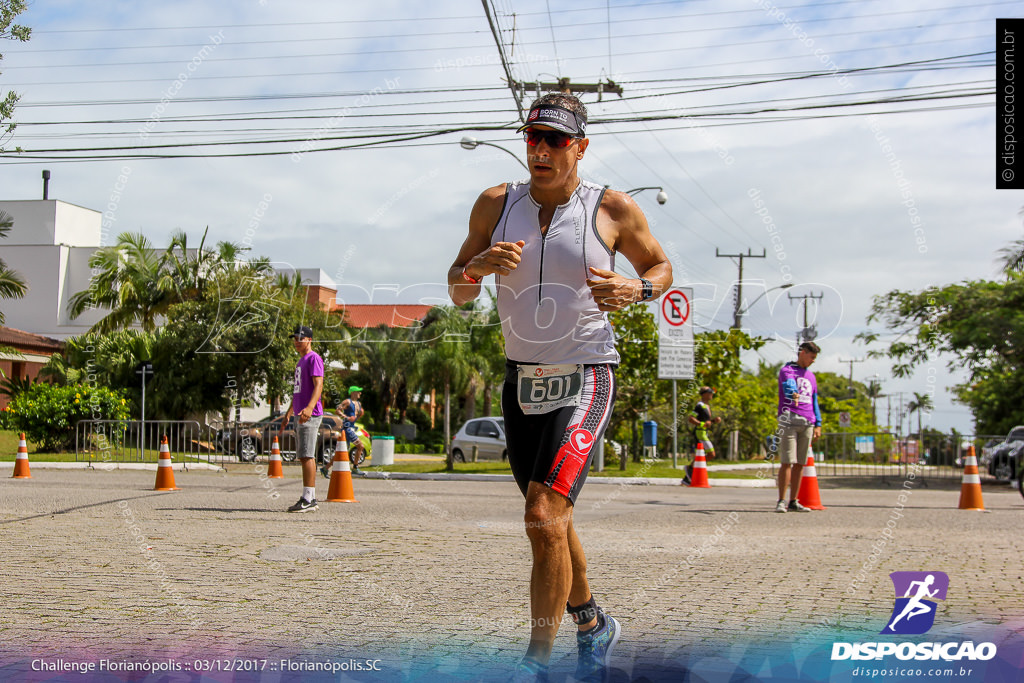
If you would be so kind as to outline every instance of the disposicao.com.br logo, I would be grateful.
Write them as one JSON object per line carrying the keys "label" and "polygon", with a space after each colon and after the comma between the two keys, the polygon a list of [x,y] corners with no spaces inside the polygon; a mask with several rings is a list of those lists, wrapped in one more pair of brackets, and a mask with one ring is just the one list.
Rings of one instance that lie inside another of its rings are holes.
{"label": "disposicao.com.br logo", "polygon": [[[880,634],[917,635],[925,633],[933,626],[939,602],[945,600],[949,586],[949,577],[943,571],[902,571],[889,574],[895,589],[894,610]],[[985,661],[995,657],[997,650],[995,644],[988,642],[976,644],[972,641],[948,642],[860,642],[856,643],[840,642],[833,643],[831,660],[879,660],[893,655],[900,660]]]}

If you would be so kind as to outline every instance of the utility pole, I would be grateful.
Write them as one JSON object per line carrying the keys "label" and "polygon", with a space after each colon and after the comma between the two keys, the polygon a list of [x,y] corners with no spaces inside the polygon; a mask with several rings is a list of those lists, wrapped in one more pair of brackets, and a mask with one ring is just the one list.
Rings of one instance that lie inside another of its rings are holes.
{"label": "utility pole", "polygon": [[493,36],[495,41],[508,84],[516,102],[520,121],[525,121],[525,116],[522,108],[521,97],[515,87],[515,82],[512,77],[511,68],[505,53],[504,46],[500,37],[500,32],[492,15],[488,0],[481,0]]}
{"label": "utility pole", "polygon": [[863,358],[859,359],[840,359],[839,362],[842,363],[849,363],[849,378],[848,389],[851,396],[854,394],[853,382],[852,377],[852,368],[854,363],[864,362],[866,360]]}
{"label": "utility pole", "polygon": [[522,97],[529,91],[535,91],[538,97],[544,92],[560,92],[564,94],[589,93],[597,93],[599,102],[605,92],[616,93],[620,98],[624,92],[622,87],[610,80],[589,84],[571,83],[571,78],[561,77],[555,82],[526,82],[518,81],[513,83]]}
{"label": "utility pole", "polygon": [[738,258],[738,278],[736,288],[734,312],[734,320],[733,329],[741,329],[742,311],[743,260],[746,258],[766,258],[766,250],[762,248],[762,255],[753,254],[749,248],[746,254],[721,254],[716,246],[716,257],[721,258]]}
{"label": "utility pole", "polygon": [[818,300],[823,299],[823,293],[815,294],[811,293],[794,297],[793,295],[787,293],[787,297],[792,301],[797,300],[802,300],[804,305],[803,316],[803,328],[800,332],[798,338],[798,347],[800,342],[807,341],[813,341],[816,337],[816,326],[809,326],[807,304],[807,299]]}

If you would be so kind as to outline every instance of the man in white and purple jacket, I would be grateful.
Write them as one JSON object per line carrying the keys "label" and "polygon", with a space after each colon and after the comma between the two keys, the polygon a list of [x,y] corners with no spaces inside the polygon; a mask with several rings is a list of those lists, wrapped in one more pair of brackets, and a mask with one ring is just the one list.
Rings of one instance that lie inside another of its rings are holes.
{"label": "man in white and purple jacket", "polygon": [[[818,402],[816,378],[809,368],[821,350],[813,341],[800,344],[797,361],[785,364],[779,372],[778,427],[776,433],[779,445],[780,463],[777,481],[779,496],[775,512],[809,512],[810,509],[800,504],[797,500],[802,473],[812,441],[820,437],[822,420]],[[787,484],[790,492],[788,505],[785,499]]]}

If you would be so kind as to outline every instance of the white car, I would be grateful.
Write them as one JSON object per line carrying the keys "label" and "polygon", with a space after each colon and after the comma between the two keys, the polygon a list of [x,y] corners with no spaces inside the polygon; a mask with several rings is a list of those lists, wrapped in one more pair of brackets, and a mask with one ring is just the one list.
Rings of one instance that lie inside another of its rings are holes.
{"label": "white car", "polygon": [[477,447],[477,460],[508,460],[505,434],[504,421],[502,417],[472,418],[464,424],[458,431],[452,441],[452,459],[456,462],[467,462],[472,460],[473,446]]}

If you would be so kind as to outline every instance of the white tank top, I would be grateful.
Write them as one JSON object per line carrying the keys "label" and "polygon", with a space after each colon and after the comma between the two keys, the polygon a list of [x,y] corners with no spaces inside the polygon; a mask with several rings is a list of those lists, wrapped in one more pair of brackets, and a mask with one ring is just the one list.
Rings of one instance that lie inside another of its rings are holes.
{"label": "white tank top", "polygon": [[591,364],[618,363],[619,357],[615,349],[613,330],[606,314],[599,310],[586,283],[590,267],[613,271],[614,255],[596,231],[596,214],[606,188],[581,180],[567,203],[556,208],[547,232],[542,236],[539,223],[540,205],[530,196],[528,179],[508,184],[502,215],[492,233],[491,243],[524,241],[522,260],[514,271],[504,276],[496,276],[498,310],[505,339],[505,351],[508,359],[522,363],[552,364],[573,363]]}

